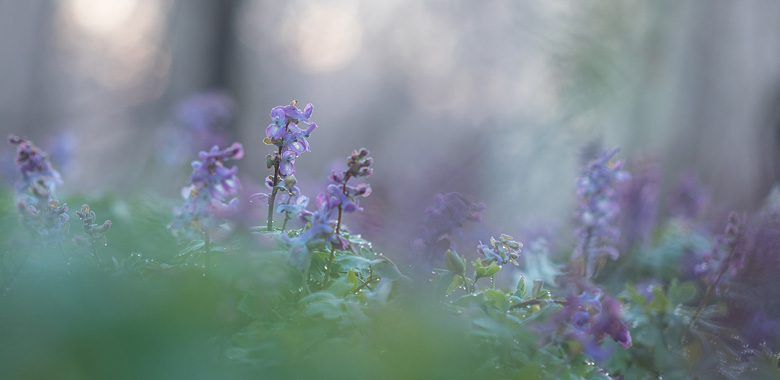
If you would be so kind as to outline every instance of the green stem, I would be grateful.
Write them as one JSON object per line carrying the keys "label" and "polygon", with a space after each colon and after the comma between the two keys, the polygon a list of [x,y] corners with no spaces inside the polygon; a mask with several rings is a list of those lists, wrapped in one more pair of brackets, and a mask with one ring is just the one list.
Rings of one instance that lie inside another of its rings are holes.
{"label": "green stem", "polygon": [[[335,253],[335,248],[331,245],[331,249],[329,258],[325,273],[325,277],[323,286],[327,286],[329,280],[331,267],[334,259]],[[334,234],[338,235],[340,232],[340,228],[342,216],[343,209],[341,203],[338,206],[338,215],[337,224],[335,229]],[[346,197],[346,190],[347,182],[350,178],[348,172],[345,176],[344,181],[342,188],[342,192]]]}
{"label": "green stem", "polygon": [[[274,165],[274,169],[273,188],[269,200],[268,204],[269,206],[268,210],[267,223],[267,230],[271,231],[273,227],[273,216],[275,200],[278,189],[276,187],[278,183],[279,179],[279,171],[280,162],[276,162]],[[278,148],[278,154],[280,158],[282,153],[282,148],[280,145]]]}
{"label": "green stem", "polygon": [[[698,307],[690,321],[688,327],[689,329],[697,318],[709,299],[713,291],[716,287],[720,281],[722,277],[728,269],[728,265],[724,265],[721,269],[716,279],[708,288],[707,292]],[[726,257],[729,258],[733,254],[736,244],[732,248],[730,252]]]}
{"label": "green stem", "polygon": [[204,273],[204,277],[207,276],[208,270],[209,272],[210,260],[210,256],[211,240],[210,235],[207,231],[203,230],[204,240]]}

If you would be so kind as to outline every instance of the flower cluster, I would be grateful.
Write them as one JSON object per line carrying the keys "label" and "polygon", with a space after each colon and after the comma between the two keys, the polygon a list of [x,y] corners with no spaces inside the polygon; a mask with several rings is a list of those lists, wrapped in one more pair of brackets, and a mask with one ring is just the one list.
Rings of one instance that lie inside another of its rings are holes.
{"label": "flower cluster", "polygon": [[578,180],[576,194],[581,203],[577,215],[580,226],[577,232],[578,238],[577,246],[572,257],[578,270],[584,277],[589,278],[595,274],[598,261],[604,256],[608,256],[613,260],[618,258],[618,251],[615,246],[620,236],[620,230],[614,225],[620,209],[615,197],[615,183],[626,180],[631,177],[623,169],[623,162],[610,161],[619,150],[614,149],[606,152],[600,157],[589,162]]}
{"label": "flower cluster", "polygon": [[69,230],[69,217],[67,213],[68,209],[66,203],[60,206],[56,200],[52,200],[47,204],[38,207],[28,204],[25,200],[17,201],[16,207],[20,215],[20,221],[29,231],[43,240],[50,243],[59,243],[63,241]]}
{"label": "flower cluster", "polygon": [[566,297],[563,308],[559,311],[546,323],[539,326],[539,332],[547,335],[554,332],[567,339],[571,339],[579,343],[586,354],[598,361],[605,359],[611,354],[610,350],[602,345],[604,338],[610,337],[623,348],[629,348],[633,343],[627,326],[620,317],[621,311],[621,303],[615,299],[604,295],[600,288],[592,288],[584,291],[578,296],[573,295]]}
{"label": "flower cluster", "polygon": [[367,197],[371,194],[372,190],[369,184],[362,183],[355,186],[346,185],[351,178],[358,178],[370,176],[373,172],[372,164],[373,160],[369,155],[369,151],[364,148],[355,151],[349,156],[347,161],[348,167],[344,172],[340,173],[333,172],[329,177],[331,184],[327,186],[327,191],[330,195],[338,198],[339,202],[340,210],[347,213],[363,210],[358,207],[357,197]]}
{"label": "flower cluster", "polygon": [[[266,137],[263,142],[268,145],[274,145],[278,147],[278,151],[266,156],[266,162],[267,168],[274,167],[274,174],[267,178],[266,184],[272,192],[266,195],[258,194],[252,196],[256,198],[260,196],[268,198],[268,209],[267,228],[270,232],[273,227],[273,213],[277,191],[280,189],[280,180],[295,174],[295,161],[302,152],[311,150],[307,139],[317,126],[314,122],[309,120],[313,111],[313,104],[308,104],[303,111],[296,108],[297,101],[293,101],[290,105],[273,107],[270,115],[273,122],[266,129]],[[297,126],[302,123],[307,126],[305,130]],[[288,197],[286,204],[289,205],[293,200]],[[308,202],[303,200],[299,202]]]}
{"label": "flower cluster", "polygon": [[345,249],[350,244],[345,238],[338,234],[334,233],[336,229],[337,221],[332,219],[334,212],[338,209],[339,199],[328,194],[322,193],[317,196],[317,210],[313,212],[304,209],[300,215],[300,219],[306,223],[308,227],[304,232],[297,236],[292,238],[283,235],[283,239],[290,245],[290,263],[295,266],[300,270],[306,267],[309,261],[311,252],[309,247],[320,244],[329,245],[334,248],[341,250]]}
{"label": "flower cluster", "polygon": [[9,143],[17,147],[17,153],[15,162],[18,170],[22,175],[22,179],[16,183],[15,188],[18,193],[23,193],[29,191],[35,198],[42,199],[46,198],[46,203],[55,197],[54,194],[58,185],[62,185],[62,180],[60,174],[52,166],[47,154],[39,149],[29,140],[23,137],[19,137],[14,135],[8,135]]}
{"label": "flower cluster", "polygon": [[495,240],[494,237],[490,237],[490,245],[493,247],[483,244],[480,240],[478,247],[478,252],[486,257],[486,260],[482,261],[482,263],[487,264],[494,262],[498,265],[503,265],[511,262],[512,264],[518,265],[517,260],[519,257],[520,250],[523,246],[523,244],[512,240],[513,237],[504,234],[500,234],[499,240]]}
{"label": "flower cluster", "polygon": [[[301,270],[308,262],[310,252],[308,246],[319,243],[324,243],[332,248],[343,250],[350,244],[340,233],[342,212],[351,213],[362,209],[358,206],[357,197],[368,197],[371,193],[371,186],[365,183],[354,186],[348,185],[348,181],[352,178],[359,178],[368,176],[373,173],[372,160],[367,149],[362,148],[353,152],[348,158],[348,169],[341,173],[332,173],[329,178],[331,182],[328,186],[326,192],[318,195],[317,200],[317,209],[314,213],[302,208],[299,218],[310,227],[297,237],[291,238],[285,238],[291,246],[290,261]],[[338,212],[337,219],[332,219],[334,212]]]}
{"label": "flower cluster", "polygon": [[61,176],[52,166],[47,154],[39,149],[28,139],[10,134],[9,143],[17,148],[16,162],[17,168],[22,175],[22,179],[16,183],[16,207],[20,214],[20,222],[33,233],[47,242],[61,242],[68,231],[69,218],[66,203],[60,206],[55,196],[56,187],[62,184]]}
{"label": "flower cluster", "polygon": [[421,230],[421,237],[412,242],[413,247],[424,251],[429,260],[443,257],[444,253],[453,245],[453,238],[462,235],[463,226],[467,222],[479,222],[482,218],[481,214],[486,208],[485,204],[481,202],[476,203],[471,195],[455,192],[444,194],[436,194],[434,206],[426,209]]}
{"label": "flower cluster", "polygon": [[[291,175],[295,172],[294,162],[301,153],[305,151],[310,151],[309,145],[307,139],[311,133],[317,126],[315,123],[309,120],[313,110],[312,104],[308,104],[303,111],[299,110],[295,105],[298,103],[294,100],[289,106],[278,106],[273,108],[270,115],[273,122],[266,128],[266,137],[263,141],[268,145],[275,145],[279,147],[279,151],[267,156],[267,167],[269,168],[275,165],[279,165],[279,173],[284,176]],[[301,123],[306,124],[306,129],[302,129],[297,126]]]}
{"label": "flower cluster", "polygon": [[81,221],[83,230],[86,236],[75,235],[72,240],[74,245],[86,247],[93,251],[100,246],[106,246],[106,241],[105,234],[110,228],[112,224],[111,220],[107,220],[102,224],[95,223],[96,219],[95,212],[91,210],[89,204],[83,204],[81,210],[76,212],[77,215]]}
{"label": "flower cluster", "polygon": [[191,185],[182,189],[182,195],[185,199],[185,205],[174,210],[174,220],[171,227],[177,230],[192,226],[204,232],[221,224],[221,215],[235,208],[238,201],[238,198],[228,199],[240,191],[241,185],[236,175],[238,168],[234,166],[230,168],[225,167],[225,161],[236,160],[243,158],[244,152],[241,143],[235,143],[229,147],[221,150],[216,145],[207,152],[202,150],[199,154],[200,161],[192,161]]}

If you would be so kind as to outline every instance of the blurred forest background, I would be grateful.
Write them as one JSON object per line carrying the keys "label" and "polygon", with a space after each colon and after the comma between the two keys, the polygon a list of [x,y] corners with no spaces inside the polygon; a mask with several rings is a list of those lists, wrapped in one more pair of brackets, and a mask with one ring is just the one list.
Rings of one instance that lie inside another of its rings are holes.
{"label": "blurred forest background", "polygon": [[[591,1],[289,0],[284,2],[263,0],[0,0],[0,130],[27,136],[50,151],[69,192],[139,194],[175,199],[189,177],[188,158],[175,162],[154,159],[186,135],[163,133],[189,112],[179,103],[195,93],[215,90],[234,99],[211,98],[230,141],[242,141],[248,155],[238,163],[245,188],[257,188],[267,174],[264,156],[272,151],[262,143],[271,108],[294,100],[315,105],[313,119],[320,127],[311,137],[312,152],[303,154],[296,163],[302,190],[312,196],[321,191],[332,164],[363,145],[375,156],[374,194],[362,203],[367,213],[350,223],[378,244],[410,238],[435,194],[459,190],[487,203],[486,229],[513,234],[532,223],[563,225],[570,223],[579,150],[594,138],[623,149],[619,157],[657,159],[664,171],[663,194],[667,194],[684,172],[695,171],[723,209],[752,210],[759,206],[780,175],[780,1]],[[13,182],[12,149],[2,146],[3,179]]]}

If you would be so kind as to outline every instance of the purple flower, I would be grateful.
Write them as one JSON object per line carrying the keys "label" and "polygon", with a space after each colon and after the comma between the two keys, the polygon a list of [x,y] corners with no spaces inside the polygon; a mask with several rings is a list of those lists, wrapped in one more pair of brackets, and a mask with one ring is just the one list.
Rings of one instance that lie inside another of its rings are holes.
{"label": "purple flower", "polygon": [[591,278],[595,273],[600,257],[607,256],[614,260],[618,258],[618,251],[615,246],[620,236],[620,231],[614,224],[621,209],[615,199],[615,183],[630,179],[629,174],[622,169],[624,163],[610,161],[617,152],[618,148],[604,153],[601,157],[589,162],[577,182],[577,196],[580,201],[580,207],[577,214],[581,227],[577,230],[578,240],[577,246],[572,256],[577,268],[584,277]]}
{"label": "purple flower", "polygon": [[445,251],[451,247],[454,238],[461,235],[463,227],[466,222],[477,222],[481,220],[481,214],[485,209],[485,204],[481,202],[476,203],[471,195],[454,192],[443,194],[436,194],[434,206],[426,209],[421,228],[421,237],[411,244],[424,250],[429,259],[443,257]]}
{"label": "purple flower", "polygon": [[66,204],[60,206],[54,195],[56,186],[63,184],[60,175],[52,166],[46,153],[37,148],[33,143],[25,138],[9,134],[9,143],[17,147],[16,165],[23,178],[15,184],[15,199],[20,221],[29,231],[46,242],[60,243],[68,232],[69,217]]}
{"label": "purple flower", "polygon": [[19,137],[14,135],[8,135],[9,143],[17,147],[17,153],[15,161],[18,170],[22,175],[22,179],[16,183],[15,188],[18,193],[23,193],[29,189],[33,193],[37,193],[41,196],[46,198],[47,202],[53,198],[57,186],[62,184],[62,180],[60,174],[52,166],[47,154],[38,148],[29,140],[23,137]]}
{"label": "purple flower", "polygon": [[291,150],[287,150],[282,152],[281,159],[279,170],[280,174],[284,176],[288,176],[294,174],[295,170],[294,163],[297,156],[295,152]]}
{"label": "purple flower", "polygon": [[633,343],[627,326],[620,317],[621,311],[621,304],[615,299],[604,295],[600,288],[589,288],[577,296],[571,295],[567,297],[562,308],[547,321],[536,327],[537,332],[543,336],[550,336],[554,334],[578,342],[586,354],[596,360],[601,361],[611,355],[611,351],[602,344],[603,340],[607,337],[611,338],[622,347],[628,349]]}
{"label": "purple flower", "polygon": [[37,207],[24,200],[19,200],[16,205],[20,215],[20,222],[34,235],[48,243],[59,243],[63,241],[69,230],[69,217],[67,213],[68,209],[66,204],[60,206],[56,200],[52,200],[47,204]]}
{"label": "purple flower", "polygon": [[339,203],[338,199],[327,194],[319,194],[317,198],[317,210],[312,213],[302,209],[300,217],[304,222],[310,225],[305,231],[296,237],[290,238],[283,234],[283,238],[290,246],[290,262],[300,270],[306,266],[310,257],[310,250],[308,246],[319,243],[334,243],[334,247],[344,248],[347,244],[342,237],[334,234],[335,226],[335,222],[331,218]]}
{"label": "purple flower", "polygon": [[243,157],[244,153],[241,143],[234,143],[233,145],[223,150],[219,150],[219,146],[214,146],[207,152],[202,150],[199,154],[200,161],[192,161],[193,172],[191,178],[191,183],[200,189],[204,189],[210,193],[211,198],[221,200],[240,191],[241,187],[236,175],[238,167],[226,168],[223,161],[233,160],[237,160]]}
{"label": "purple flower", "polygon": [[[308,146],[305,140],[317,126],[315,123],[309,120],[313,110],[312,104],[308,104],[303,112],[295,107],[295,100],[291,105],[285,106],[278,106],[273,108],[270,115],[273,123],[268,126],[266,130],[266,137],[278,146],[282,146],[285,142],[277,140],[285,140],[289,143],[292,139]],[[306,124],[307,128],[303,130],[296,126],[300,123]]]}
{"label": "purple flower", "polygon": [[185,203],[182,207],[174,209],[174,220],[170,226],[175,230],[179,230],[192,226],[202,231],[206,231],[215,227],[223,222],[221,216],[230,214],[236,209],[238,198],[227,199],[231,196],[236,195],[242,189],[237,176],[237,167],[227,168],[224,163],[230,160],[237,160],[243,157],[244,152],[241,143],[235,143],[228,148],[220,150],[218,146],[213,147],[207,152],[202,150],[199,154],[200,161],[192,161],[193,172],[191,178],[191,185],[182,189],[182,193]]}

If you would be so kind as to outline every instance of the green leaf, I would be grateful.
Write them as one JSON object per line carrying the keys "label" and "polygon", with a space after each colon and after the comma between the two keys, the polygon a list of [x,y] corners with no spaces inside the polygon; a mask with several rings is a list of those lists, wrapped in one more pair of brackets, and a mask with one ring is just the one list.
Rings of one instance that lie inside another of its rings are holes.
{"label": "green leaf", "polygon": [[668,299],[664,293],[663,289],[660,286],[653,289],[653,298],[648,305],[648,311],[653,312],[660,313],[664,313],[668,309],[669,303]]}
{"label": "green leaf", "polygon": [[447,290],[447,294],[451,294],[455,289],[466,284],[463,276],[459,275],[455,275],[452,280]]}
{"label": "green leaf", "polygon": [[447,294],[447,290],[449,285],[453,280],[456,275],[453,272],[447,271],[442,273],[438,276],[438,280],[435,289],[435,293],[438,297],[442,297]]}
{"label": "green leaf", "polygon": [[353,285],[352,292],[356,288],[358,283],[358,279],[356,273],[352,270],[350,270],[347,276],[347,283],[349,283]]}
{"label": "green leaf", "polygon": [[531,294],[533,299],[535,299],[539,298],[540,293],[542,289],[543,284],[543,280],[535,279],[533,282],[533,287],[532,292]]}
{"label": "green leaf", "polygon": [[354,290],[355,286],[348,281],[348,278],[344,277],[341,277],[334,280],[328,287],[327,291],[338,297],[343,297],[350,293]]}
{"label": "green leaf", "polygon": [[626,283],[626,289],[629,294],[631,300],[636,304],[640,306],[644,306],[646,302],[646,298],[641,294],[638,292],[634,284],[630,283]]}
{"label": "green leaf", "polygon": [[193,241],[186,247],[180,252],[177,255],[177,257],[181,257],[190,254],[195,251],[199,250],[205,245],[205,241],[201,240],[196,240],[194,241]]}
{"label": "green leaf", "polygon": [[384,256],[381,256],[373,266],[374,273],[380,276],[380,278],[386,279],[394,281],[399,280],[403,275],[398,269],[397,267],[391,260]]}
{"label": "green leaf", "polygon": [[670,283],[669,294],[669,298],[672,305],[683,304],[690,301],[696,297],[697,293],[697,289],[695,284],[691,282],[678,283],[677,279],[675,279]]}
{"label": "green leaf", "polygon": [[507,310],[508,300],[506,294],[500,291],[493,289],[486,289],[484,292],[487,304],[495,307],[501,310]]}
{"label": "green leaf", "polygon": [[521,274],[520,273],[520,277],[514,293],[514,296],[518,297],[524,300],[527,294],[525,287],[525,277]]}
{"label": "green leaf", "polygon": [[361,246],[359,250],[360,254],[367,259],[371,260],[375,260],[376,258],[376,253],[372,251],[374,250],[368,248],[365,246]]}
{"label": "green leaf", "polygon": [[362,256],[353,255],[349,254],[342,254],[338,255],[334,258],[334,262],[338,263],[341,266],[342,270],[368,270],[370,266],[378,264],[384,261],[382,260],[370,260]]}
{"label": "green leaf", "polygon": [[260,306],[260,302],[254,297],[248,294],[244,294],[237,307],[238,310],[246,314],[251,317],[258,319],[260,318],[265,310]]}

